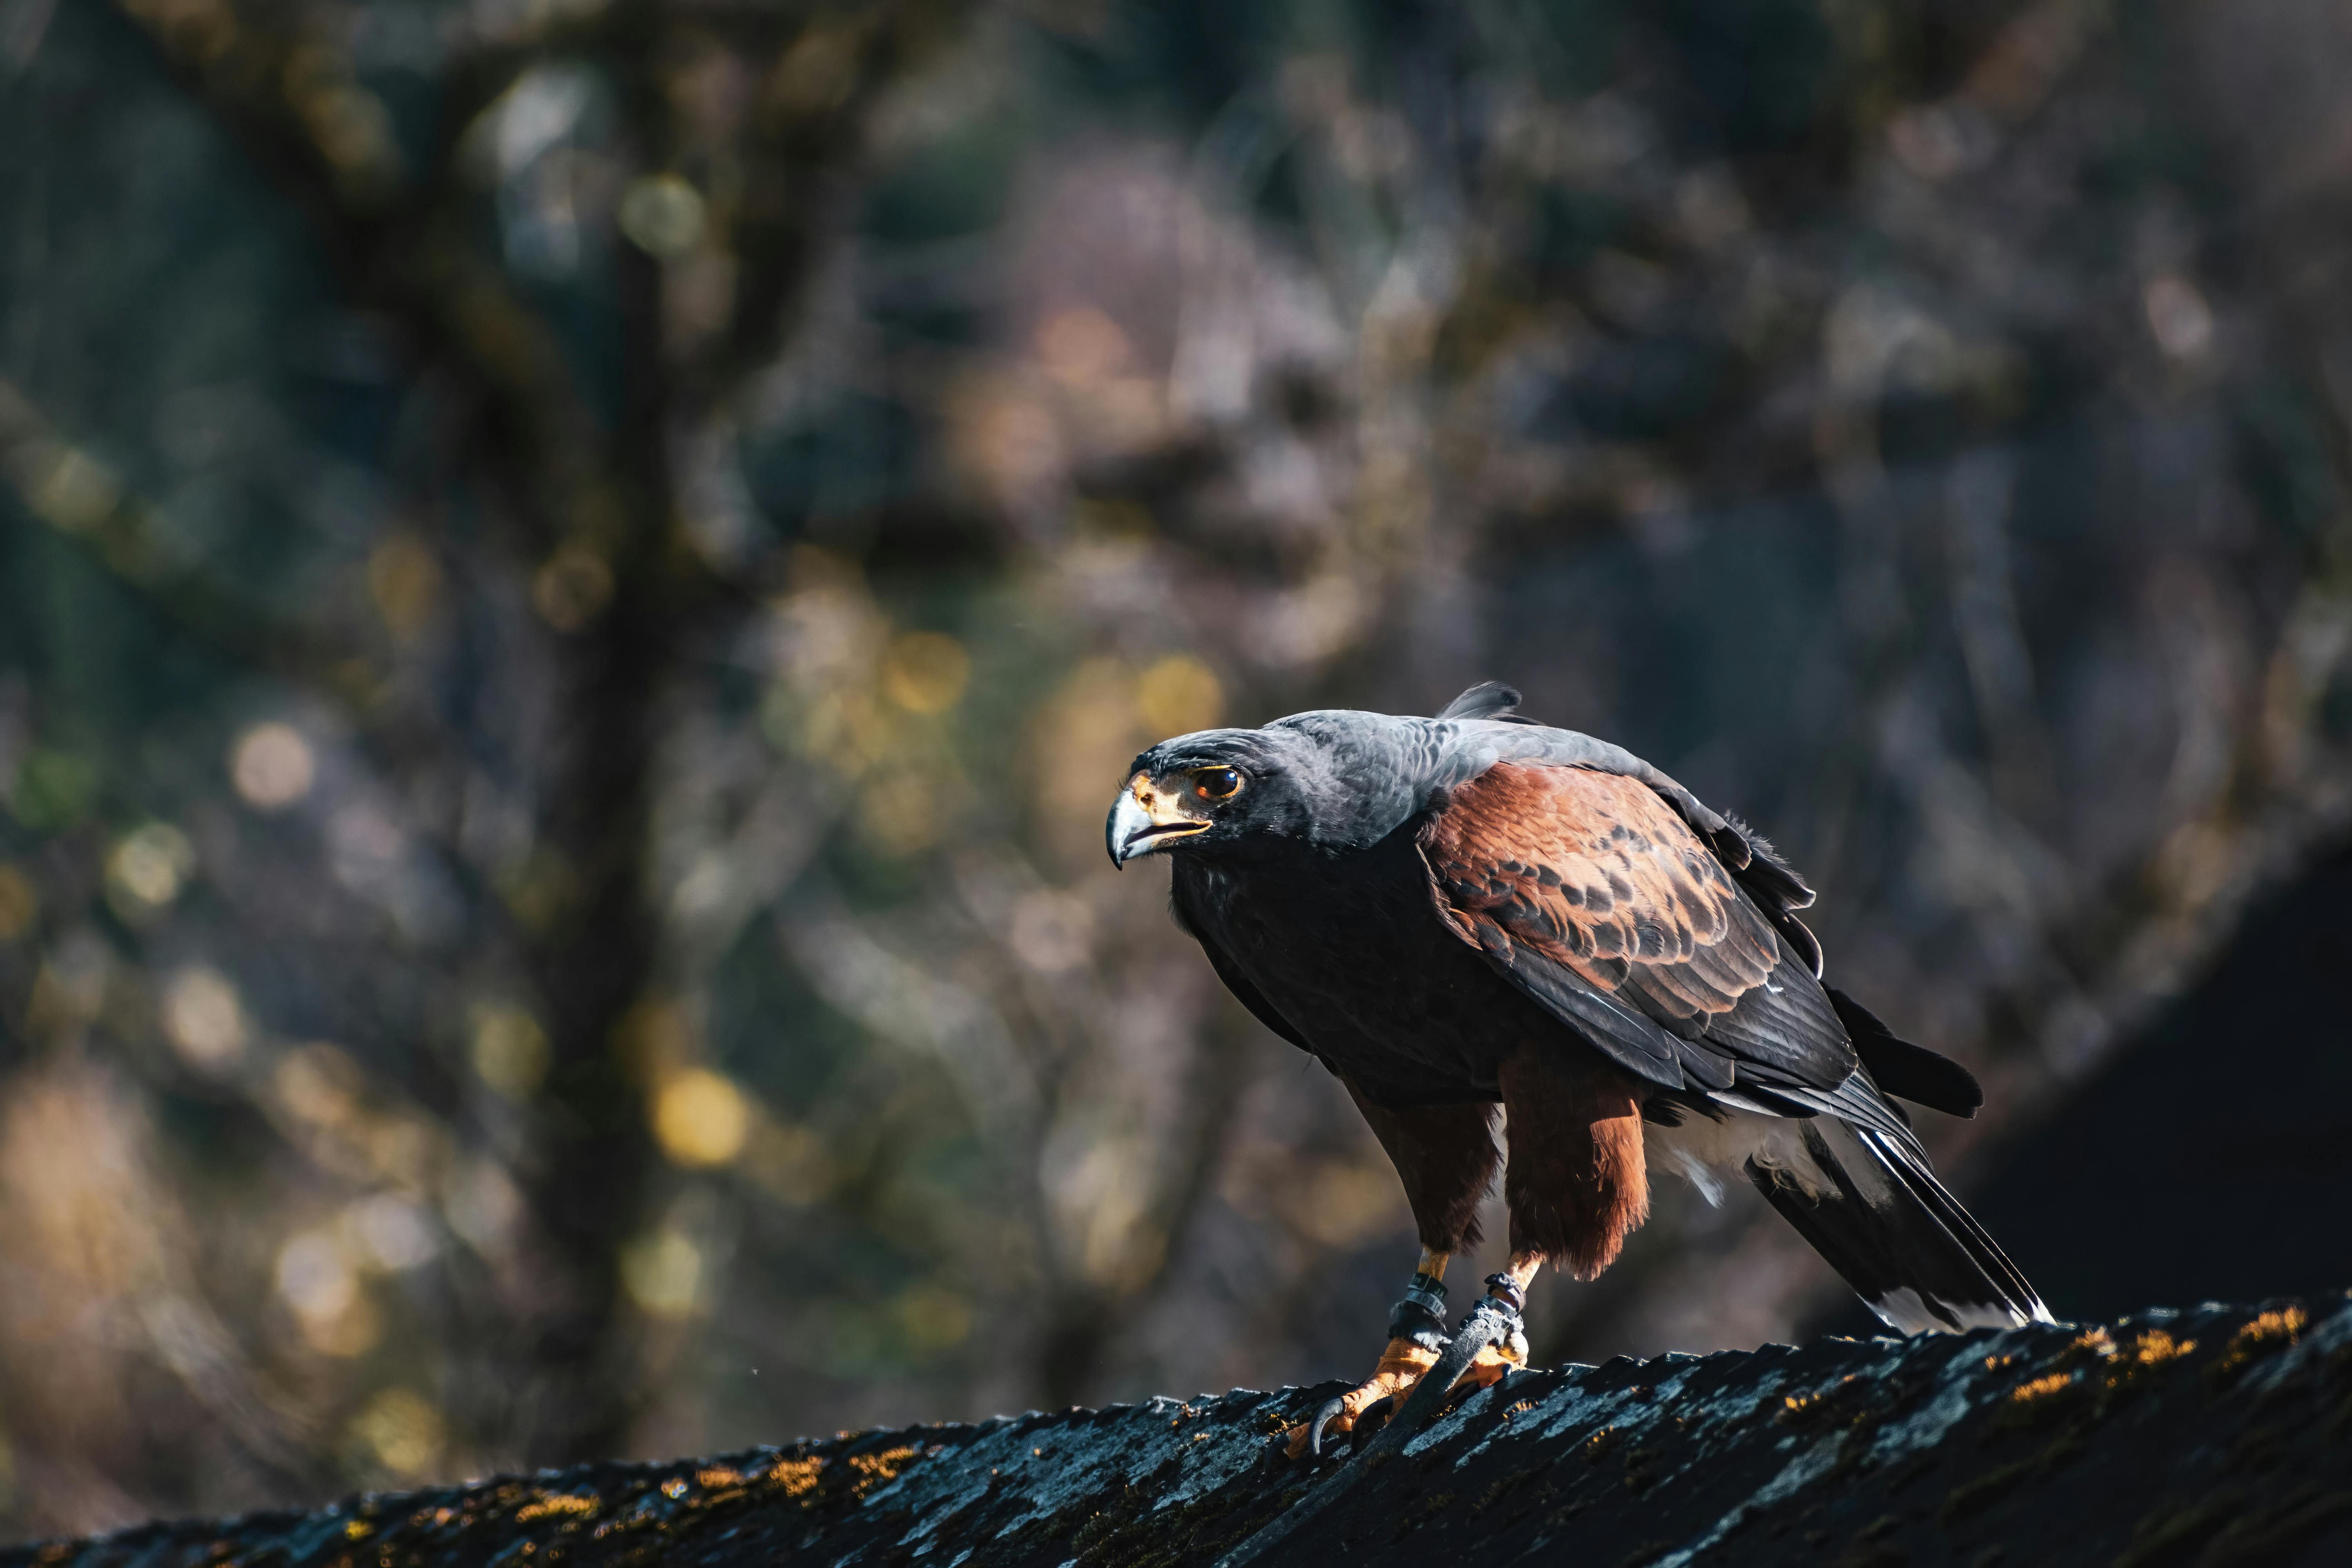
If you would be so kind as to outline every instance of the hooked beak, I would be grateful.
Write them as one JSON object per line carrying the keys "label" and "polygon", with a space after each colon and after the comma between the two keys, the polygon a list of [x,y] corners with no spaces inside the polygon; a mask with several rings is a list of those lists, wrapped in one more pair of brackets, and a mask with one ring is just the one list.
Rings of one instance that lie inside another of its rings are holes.
{"label": "hooked beak", "polygon": [[1171,796],[1157,790],[1147,776],[1139,773],[1113,804],[1106,826],[1107,848],[1115,867],[1122,867],[1126,861],[1207,829],[1209,822],[1182,814],[1179,807],[1180,796]]}

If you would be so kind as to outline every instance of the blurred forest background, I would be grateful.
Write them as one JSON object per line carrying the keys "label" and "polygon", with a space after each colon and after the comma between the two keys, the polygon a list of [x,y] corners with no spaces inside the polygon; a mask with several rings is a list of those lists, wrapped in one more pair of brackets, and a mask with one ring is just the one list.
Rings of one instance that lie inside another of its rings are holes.
{"label": "blurred forest background", "polygon": [[[2097,1309],[2103,1260],[2200,1262],[2249,1212],[2185,1226],[2131,1198],[2214,1162],[2196,1114],[2235,1115],[2251,1194],[2342,1185],[2343,1021],[2275,1000],[2352,960],[2339,899],[2280,906],[2273,965],[2172,1027],[2185,1063],[2136,1077],[2117,1051],[2213,963],[2249,902],[2339,841],[2352,712],[2352,16],[2317,0],[0,0],[0,1530],[21,1537],[591,1457],[685,1453],[862,1425],[1361,1373],[1412,1247],[1395,1179],[1334,1083],[1245,1017],[1167,920],[1161,868],[1108,868],[1099,823],[1129,755],[1161,734],[1334,704],[1424,713],[1479,678],[1519,683],[1535,715],[1616,739],[1771,833],[1824,891],[1816,923],[1844,984],[1986,1079],[1988,1111],[1926,1131],[2063,1312]],[[1545,1285],[1532,1314],[1539,1360],[1757,1343],[1838,1310],[1830,1271],[1748,1196],[1712,1212],[1672,1186],[1622,1264],[1596,1287]],[[2096,1093],[2110,1079],[2188,1094],[2179,1136],[2127,1141]],[[2036,1125],[2059,1152],[1987,1188]]]}

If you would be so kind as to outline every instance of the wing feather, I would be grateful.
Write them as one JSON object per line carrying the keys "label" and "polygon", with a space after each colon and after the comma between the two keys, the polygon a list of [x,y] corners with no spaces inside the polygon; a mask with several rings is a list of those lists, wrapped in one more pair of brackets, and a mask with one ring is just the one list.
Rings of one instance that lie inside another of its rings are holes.
{"label": "wing feather", "polygon": [[1827,1092],[1853,1075],[1857,1059],[1837,1014],[1814,977],[1815,947],[1790,941],[1788,910],[1811,894],[1764,846],[1735,876],[1679,809],[1642,779],[1585,766],[1501,762],[1451,789],[1423,831],[1422,846],[1441,917],[1504,974],[1633,1072],[1667,1087],[1729,1088],[1739,1062],[1761,1068],[1775,1086]]}

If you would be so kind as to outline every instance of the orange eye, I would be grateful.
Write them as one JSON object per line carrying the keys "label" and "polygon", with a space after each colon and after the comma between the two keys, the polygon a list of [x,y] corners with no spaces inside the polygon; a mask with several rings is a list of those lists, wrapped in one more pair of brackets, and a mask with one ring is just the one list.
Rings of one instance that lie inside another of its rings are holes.
{"label": "orange eye", "polygon": [[1228,767],[1216,767],[1198,770],[1193,773],[1195,793],[1203,799],[1219,800],[1232,797],[1242,785],[1243,776],[1238,770]]}

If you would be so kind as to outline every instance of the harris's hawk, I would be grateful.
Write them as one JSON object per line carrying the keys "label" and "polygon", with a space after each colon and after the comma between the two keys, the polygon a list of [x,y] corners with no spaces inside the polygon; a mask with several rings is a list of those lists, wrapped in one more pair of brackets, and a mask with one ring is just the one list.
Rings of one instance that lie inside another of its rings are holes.
{"label": "harris's hawk", "polygon": [[[1443,1275],[1450,1255],[1478,1241],[1477,1206],[1503,1160],[1493,1107],[1505,1108],[1509,1265],[1486,1283],[1513,1325],[1528,1283],[1547,1260],[1588,1279],[1607,1267],[1648,1211],[1648,1172],[1672,1170],[1716,1197],[1719,1167],[1748,1179],[1887,1323],[1908,1333],[2049,1321],[2033,1289],[1939,1181],[1895,1096],[1965,1117],[1982,1100],[1975,1080],[1956,1063],[1899,1039],[1858,1004],[1821,981],[1821,948],[1795,914],[1814,894],[1761,838],[1620,747],[1517,715],[1517,692],[1492,682],[1465,692],[1433,720],[1334,710],[1167,740],[1138,756],[1106,825],[1113,861],[1168,853],[1175,917],[1253,1015],[1338,1075],[1399,1171],[1423,1249],[1374,1378],[1293,1433],[1294,1454],[1416,1383],[1445,1344]],[[1516,1327],[1474,1362],[1470,1375],[1490,1382],[1527,1354]]]}

